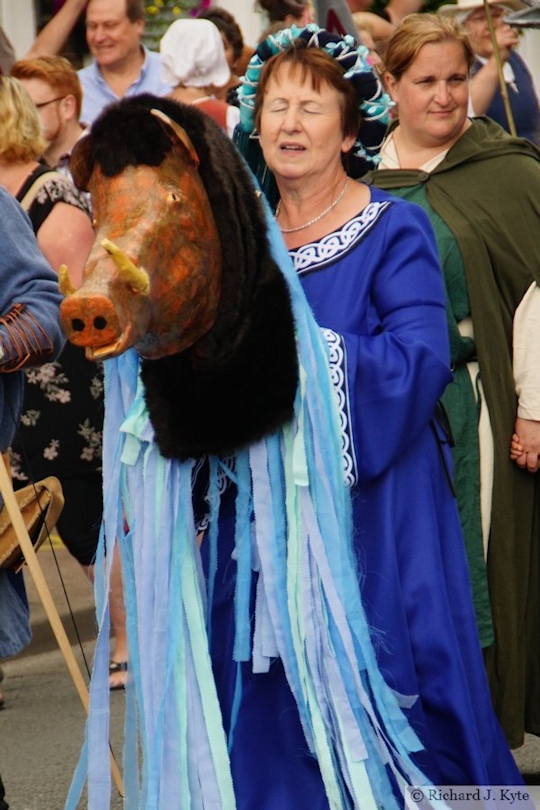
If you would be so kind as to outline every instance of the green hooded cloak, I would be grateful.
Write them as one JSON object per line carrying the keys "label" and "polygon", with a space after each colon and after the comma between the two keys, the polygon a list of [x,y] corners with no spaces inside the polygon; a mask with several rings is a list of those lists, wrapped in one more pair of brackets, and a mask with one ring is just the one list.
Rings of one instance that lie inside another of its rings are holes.
{"label": "green hooded cloak", "polygon": [[[540,150],[527,140],[508,136],[502,128],[487,118],[477,118],[431,173],[418,170],[378,170],[362,178],[365,182],[420,203],[430,215],[435,229],[450,302],[450,337],[458,384],[460,364],[470,359],[475,347],[494,437],[494,484],[487,570],[495,642],[486,649],[486,661],[494,705],[511,747],[521,746],[526,731],[540,736],[540,478],[517,468],[508,455],[518,406],[512,369],[512,334],[514,313],[532,282],[540,283]],[[465,273],[466,287],[464,296],[455,273],[455,252],[441,236],[444,232],[453,234]],[[456,321],[466,316],[469,305],[474,327],[474,344],[466,344],[456,332]],[[466,441],[466,431],[456,439],[457,471],[459,467],[460,441]],[[473,457],[478,438],[469,436]],[[489,636],[489,623],[478,628]],[[454,406],[461,395],[453,392]]]}

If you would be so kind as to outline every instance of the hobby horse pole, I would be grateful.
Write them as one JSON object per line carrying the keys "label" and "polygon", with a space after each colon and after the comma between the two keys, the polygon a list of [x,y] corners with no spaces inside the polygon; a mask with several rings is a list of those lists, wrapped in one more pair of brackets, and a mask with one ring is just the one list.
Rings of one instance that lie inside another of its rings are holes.
{"label": "hobby horse pole", "polygon": [[488,0],[483,0],[486,15],[494,52],[498,72],[499,82],[510,134],[515,137],[517,133],[508,95],[508,89],[504,77],[502,61],[498,44],[492,16]]}
{"label": "hobby horse pole", "polygon": [[[27,565],[34,582],[48,619],[86,713],[89,711],[89,693],[84,679],[75,657],[45,578],[42,569],[31,541],[15,497],[11,481],[7,471],[4,459],[0,453],[0,492],[18,539]],[[125,792],[122,777],[111,751],[110,756],[111,773],[119,793],[123,799]]]}

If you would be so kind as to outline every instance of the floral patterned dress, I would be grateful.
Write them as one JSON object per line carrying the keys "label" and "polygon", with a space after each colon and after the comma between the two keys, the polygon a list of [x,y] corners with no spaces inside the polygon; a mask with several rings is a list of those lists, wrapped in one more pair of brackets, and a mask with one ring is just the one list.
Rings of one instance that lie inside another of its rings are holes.
{"label": "floral patterned dress", "polygon": [[[82,349],[67,343],[57,361],[26,370],[26,387],[22,418],[11,449],[13,484],[17,488],[50,475],[58,476],[64,489],[65,506],[58,523],[59,534],[71,553],[84,565],[91,564],[95,556],[102,511],[102,480],[101,471],[103,404],[103,374],[101,365],[87,360]],[[27,210],[36,234],[56,203],[63,202],[76,206],[92,216],[87,196],[78,191],[69,178],[60,177],[55,171],[38,192]],[[28,179],[17,195],[20,200],[39,174],[49,170],[40,166]]]}

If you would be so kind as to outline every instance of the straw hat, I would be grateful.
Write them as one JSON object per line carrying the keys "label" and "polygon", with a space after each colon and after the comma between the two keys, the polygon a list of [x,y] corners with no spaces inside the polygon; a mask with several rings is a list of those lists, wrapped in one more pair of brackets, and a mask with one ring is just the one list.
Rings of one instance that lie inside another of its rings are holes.
{"label": "straw hat", "polygon": [[[483,8],[484,4],[483,0],[457,0],[457,2],[452,4],[443,5],[438,8],[438,13],[445,15],[458,15],[463,18],[467,16],[475,10]],[[488,0],[489,5],[499,6],[514,11],[524,8],[526,3],[521,0]]]}

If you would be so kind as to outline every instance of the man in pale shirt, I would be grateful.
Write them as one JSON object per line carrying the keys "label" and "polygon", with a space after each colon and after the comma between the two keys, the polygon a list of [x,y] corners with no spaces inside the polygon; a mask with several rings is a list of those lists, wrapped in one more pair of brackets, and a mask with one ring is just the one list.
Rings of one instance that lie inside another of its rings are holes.
{"label": "man in pale shirt", "polygon": [[32,58],[57,54],[61,49],[86,5],[86,36],[88,46],[94,60],[78,72],[84,95],[81,119],[86,124],[92,123],[106,105],[127,96],[148,92],[158,95],[164,95],[172,89],[162,81],[159,55],[148,50],[142,43],[145,24],[145,0],[87,0],[65,0],[62,6],[39,33],[24,58]]}
{"label": "man in pale shirt", "polygon": [[89,0],[86,12],[86,40],[94,61],[79,71],[79,76],[83,90],[83,105],[81,119],[88,124],[92,123],[105,106],[124,97],[146,92],[164,96],[172,89],[162,81],[162,70],[159,55],[148,50],[141,42],[145,24],[145,8],[143,0]]}

